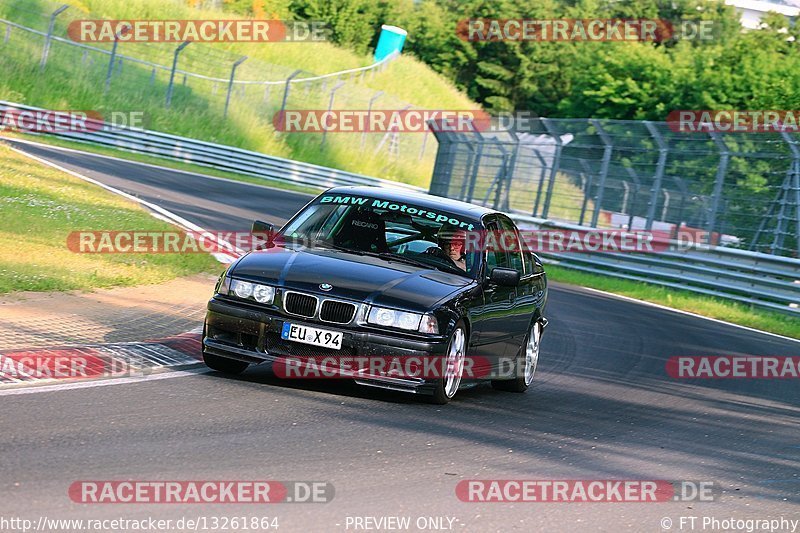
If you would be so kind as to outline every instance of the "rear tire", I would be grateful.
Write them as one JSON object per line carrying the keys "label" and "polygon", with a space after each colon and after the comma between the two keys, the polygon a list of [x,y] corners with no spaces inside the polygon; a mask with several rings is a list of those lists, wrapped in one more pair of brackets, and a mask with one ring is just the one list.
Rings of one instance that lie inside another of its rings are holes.
{"label": "rear tire", "polygon": [[514,378],[509,380],[492,380],[491,384],[494,389],[509,392],[523,393],[529,388],[533,380],[538,364],[542,332],[542,327],[539,321],[536,321],[527,335],[521,353],[521,357],[517,357],[513,370],[514,374]]}
{"label": "rear tire", "polygon": [[445,376],[441,379],[437,380],[433,395],[428,398],[430,403],[441,405],[447,404],[455,395],[458,390],[463,374],[467,341],[466,328],[463,321],[459,321],[456,326],[450,338],[445,356],[446,362]]}

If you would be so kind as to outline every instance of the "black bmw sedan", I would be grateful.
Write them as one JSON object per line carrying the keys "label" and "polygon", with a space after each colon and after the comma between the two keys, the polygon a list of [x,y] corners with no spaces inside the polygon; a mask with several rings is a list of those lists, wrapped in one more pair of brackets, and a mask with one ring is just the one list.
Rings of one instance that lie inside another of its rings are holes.
{"label": "black bmw sedan", "polygon": [[278,230],[265,223],[255,221],[253,230],[265,236],[264,246],[237,259],[222,275],[208,304],[203,336],[203,358],[208,367],[224,373],[242,373],[250,364],[271,363],[277,374],[286,377],[346,377],[364,385],[422,394],[436,404],[447,403],[461,387],[488,380],[498,389],[522,393],[531,385],[538,363],[541,338],[547,322],[544,315],[547,298],[546,274],[538,257],[525,248],[514,222],[502,213],[474,205],[418,193],[371,187],[337,187],[320,194]]}

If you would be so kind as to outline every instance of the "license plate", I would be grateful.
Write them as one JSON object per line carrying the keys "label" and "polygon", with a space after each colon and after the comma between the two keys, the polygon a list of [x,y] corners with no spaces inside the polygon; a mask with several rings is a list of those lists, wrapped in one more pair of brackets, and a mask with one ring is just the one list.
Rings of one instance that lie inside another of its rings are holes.
{"label": "license plate", "polygon": [[343,333],[284,322],[281,334],[281,338],[283,339],[336,350],[341,349]]}

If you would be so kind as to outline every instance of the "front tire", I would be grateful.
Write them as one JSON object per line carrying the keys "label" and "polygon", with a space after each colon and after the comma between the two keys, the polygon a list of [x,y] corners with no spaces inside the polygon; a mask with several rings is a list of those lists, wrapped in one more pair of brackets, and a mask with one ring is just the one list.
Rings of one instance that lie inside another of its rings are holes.
{"label": "front tire", "polygon": [[465,356],[467,345],[467,340],[466,327],[463,321],[459,321],[450,337],[446,353],[446,361],[445,376],[441,379],[437,380],[433,395],[430,399],[431,403],[439,405],[447,404],[455,395],[460,385],[464,369]]}
{"label": "front tire", "polygon": [[541,322],[537,321],[533,323],[530,332],[526,335],[521,357],[517,357],[513,370],[514,374],[514,378],[510,380],[492,380],[492,387],[498,390],[521,393],[525,392],[530,386],[533,380],[538,364],[542,332]]}

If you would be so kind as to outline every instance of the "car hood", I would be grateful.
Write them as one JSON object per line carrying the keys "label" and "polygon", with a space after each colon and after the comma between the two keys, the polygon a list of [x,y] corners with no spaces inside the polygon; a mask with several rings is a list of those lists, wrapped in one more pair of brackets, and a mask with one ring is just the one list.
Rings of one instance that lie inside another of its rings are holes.
{"label": "car hood", "polygon": [[[356,300],[383,306],[413,310],[422,312],[431,309],[438,301],[475,282],[468,278],[454,274],[374,257],[327,249],[306,249],[298,251],[287,248],[278,247],[270,249],[252,252],[241,258],[228,274],[234,277],[327,296]],[[322,291],[319,286],[324,283],[334,286],[330,291]]]}

